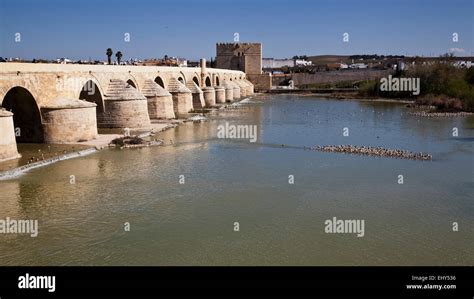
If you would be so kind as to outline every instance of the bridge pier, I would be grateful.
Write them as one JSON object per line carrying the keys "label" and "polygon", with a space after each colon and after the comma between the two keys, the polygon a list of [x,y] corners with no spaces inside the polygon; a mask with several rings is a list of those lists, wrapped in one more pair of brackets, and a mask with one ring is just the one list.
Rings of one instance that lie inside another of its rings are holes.
{"label": "bridge pier", "polygon": [[132,128],[149,127],[151,123],[149,117],[147,99],[134,88],[123,80],[111,79],[106,93],[104,99],[104,110],[103,114],[98,116],[98,126],[104,128]]}
{"label": "bridge pier", "polygon": [[146,80],[143,88],[142,89],[142,94],[147,98],[148,106],[148,111],[150,119],[168,119],[175,118],[175,115],[173,107],[173,101],[171,93],[166,90],[155,82],[151,80]]}
{"label": "bridge pier", "polygon": [[243,79],[238,82],[243,86],[243,89],[245,89],[246,96],[248,96],[252,95],[252,87]]}
{"label": "bridge pier", "polygon": [[186,83],[186,87],[192,92],[193,104],[193,109],[195,110],[204,108],[205,104],[203,93],[203,92],[197,84],[193,81],[189,81]]}
{"label": "bridge pier", "polygon": [[51,103],[42,107],[41,106],[42,123],[45,143],[61,143],[87,141],[95,138],[97,135],[96,104],[81,100],[65,98],[66,99],[57,99]]}
{"label": "bridge pier", "polygon": [[233,99],[235,100],[240,99],[241,95],[240,92],[240,88],[237,84],[232,81],[231,80],[231,85],[233,85]]}
{"label": "bridge pier", "polygon": [[224,80],[223,85],[225,89],[225,98],[226,102],[232,102],[234,99],[234,90],[233,85],[229,82],[231,81],[225,81]]}
{"label": "bridge pier", "polygon": [[243,81],[244,82],[249,86],[248,93],[248,95],[253,95],[254,93],[254,87],[253,83],[252,83],[248,80],[244,78]]}
{"label": "bridge pier", "polygon": [[203,91],[204,99],[206,107],[211,107],[215,106],[216,102],[216,90],[212,87],[206,86],[208,87],[203,88]]}
{"label": "bridge pier", "polygon": [[174,111],[177,118],[181,117],[186,118],[193,109],[193,100],[191,91],[183,84],[173,77],[170,81],[168,88],[170,93],[172,94],[173,104]]}
{"label": "bridge pier", "polygon": [[246,97],[247,95],[247,86],[239,80],[235,80],[237,81],[233,81],[240,89],[240,97]]}
{"label": "bridge pier", "polygon": [[13,120],[13,113],[7,111],[0,108],[0,131],[1,135],[0,142],[0,162],[3,161],[19,158],[20,156],[18,153],[17,146],[15,138],[15,132]]}
{"label": "bridge pier", "polygon": [[226,101],[226,91],[225,87],[221,86],[216,86],[214,87],[215,91],[215,97],[216,103],[225,103]]}

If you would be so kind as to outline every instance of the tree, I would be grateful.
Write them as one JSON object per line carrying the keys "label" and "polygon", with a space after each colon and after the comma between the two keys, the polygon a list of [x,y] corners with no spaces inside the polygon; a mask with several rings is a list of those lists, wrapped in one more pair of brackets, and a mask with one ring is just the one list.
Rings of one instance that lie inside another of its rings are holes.
{"label": "tree", "polygon": [[121,59],[123,55],[122,55],[121,51],[118,51],[116,54],[117,61],[120,66]]}
{"label": "tree", "polygon": [[111,48],[108,48],[106,52],[106,54],[108,58],[108,63],[110,66],[111,62],[111,57],[113,54],[113,52]]}

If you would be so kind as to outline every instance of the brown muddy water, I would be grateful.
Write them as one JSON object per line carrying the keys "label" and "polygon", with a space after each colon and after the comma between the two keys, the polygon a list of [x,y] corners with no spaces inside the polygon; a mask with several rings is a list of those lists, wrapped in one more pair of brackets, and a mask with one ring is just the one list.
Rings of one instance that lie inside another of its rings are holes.
{"label": "brown muddy water", "polygon": [[[0,219],[37,219],[39,224],[38,237],[21,234],[0,234],[0,265],[474,265],[474,117],[422,118],[409,115],[407,108],[400,104],[329,100],[293,95],[272,95],[255,98],[239,108],[212,114],[207,122],[187,123],[159,134],[167,146],[136,149],[107,149],[79,158],[63,161],[30,171],[16,178],[0,181]],[[433,154],[433,161],[420,161],[309,151],[303,147],[331,144],[340,145],[378,146]],[[364,237],[353,234],[330,234],[325,232],[325,221],[332,218],[365,220]],[[217,137],[218,127],[226,123],[238,125],[257,125],[258,139],[253,143],[243,139],[221,139]],[[452,136],[453,127],[458,129],[459,137]],[[349,128],[349,136],[343,136],[343,128]],[[125,222],[130,224],[130,232],[124,229]],[[294,176],[294,184],[289,184],[289,176]],[[453,222],[458,224],[458,231],[453,231]],[[399,175],[403,175],[403,184],[399,184]],[[236,221],[240,231],[234,231]]]}

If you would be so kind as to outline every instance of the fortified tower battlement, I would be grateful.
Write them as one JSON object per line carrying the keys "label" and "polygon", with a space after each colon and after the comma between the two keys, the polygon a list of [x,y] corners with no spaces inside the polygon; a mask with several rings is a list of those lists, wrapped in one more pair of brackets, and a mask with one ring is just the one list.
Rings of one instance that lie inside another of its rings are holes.
{"label": "fortified tower battlement", "polygon": [[244,72],[249,80],[254,84],[255,89],[261,91],[270,90],[272,85],[271,82],[271,76],[268,74],[262,74],[262,43],[216,43],[216,67],[222,69],[238,70]]}
{"label": "fortified tower battlement", "polygon": [[224,69],[239,70],[244,72],[249,75],[260,75],[262,72],[262,43],[216,43],[216,67]]}

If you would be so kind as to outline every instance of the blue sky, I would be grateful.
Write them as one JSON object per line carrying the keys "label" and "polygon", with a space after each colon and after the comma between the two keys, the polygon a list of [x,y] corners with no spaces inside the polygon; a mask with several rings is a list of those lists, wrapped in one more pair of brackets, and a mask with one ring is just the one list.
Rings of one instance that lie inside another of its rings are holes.
{"label": "blue sky", "polygon": [[[97,0],[0,0],[0,57],[45,58],[69,57],[75,59],[105,59],[105,49],[111,47],[114,51],[121,50],[125,59],[132,57],[144,58],[161,57],[165,55],[185,57],[189,59],[208,58],[215,56],[215,42],[232,42],[236,31],[240,33],[240,42],[263,42],[263,57],[283,58],[298,55],[351,54],[368,54],[439,55],[445,53],[450,49],[458,49],[457,56],[473,56],[473,23],[474,0],[329,0],[325,1],[295,0],[275,1],[249,0],[201,0],[197,1],[185,0],[172,1],[118,0],[113,1]],[[349,43],[342,43],[343,32],[349,33]],[[460,35],[457,43],[451,42],[453,31]],[[21,42],[15,42],[15,33],[21,33]],[[130,42],[124,42],[124,33],[130,33]]]}

